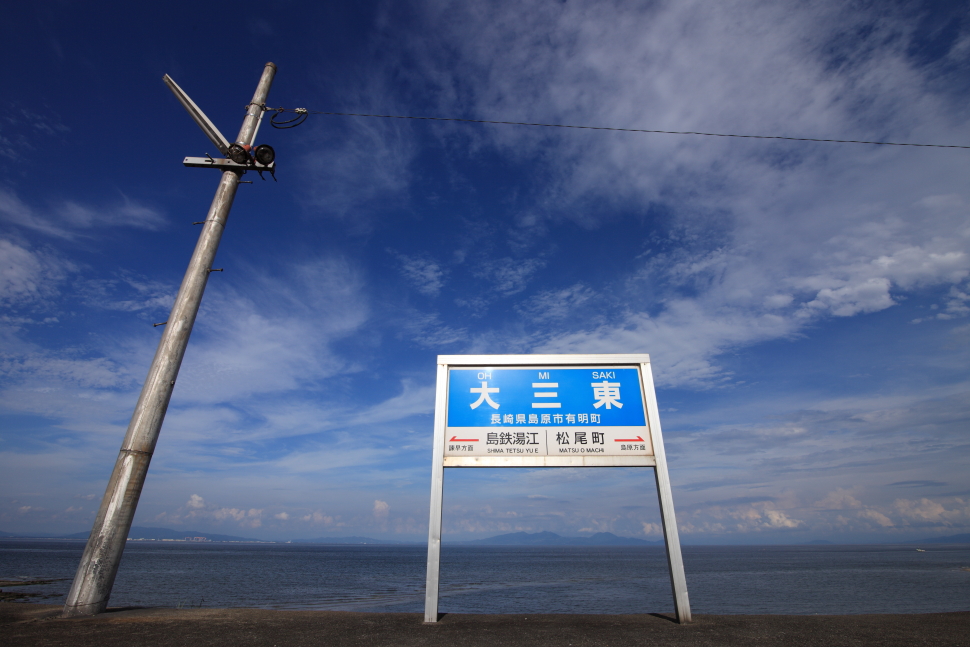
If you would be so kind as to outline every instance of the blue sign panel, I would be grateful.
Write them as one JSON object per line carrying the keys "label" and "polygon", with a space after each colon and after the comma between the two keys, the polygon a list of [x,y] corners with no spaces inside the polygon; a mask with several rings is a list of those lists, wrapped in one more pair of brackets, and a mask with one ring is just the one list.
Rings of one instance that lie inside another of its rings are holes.
{"label": "blue sign panel", "polygon": [[638,368],[555,367],[545,368],[483,368],[452,368],[449,372],[447,427],[518,427],[532,425],[555,427],[583,425],[617,427],[642,427],[646,425]]}

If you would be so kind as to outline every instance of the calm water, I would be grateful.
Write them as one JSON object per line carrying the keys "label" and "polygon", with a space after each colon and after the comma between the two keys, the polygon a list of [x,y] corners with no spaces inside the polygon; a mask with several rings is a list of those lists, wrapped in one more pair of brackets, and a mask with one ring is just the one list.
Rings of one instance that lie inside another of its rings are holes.
{"label": "calm water", "polygon": [[[128,543],[111,599],[112,606],[194,606],[423,612],[426,548],[422,547],[261,545]],[[902,546],[683,547],[690,596],[693,613],[752,614],[914,613],[970,610],[970,545],[926,547],[926,553]],[[652,547],[443,547],[439,611],[483,613],[633,613],[673,611],[664,549]],[[0,578],[72,578],[84,547],[82,542],[32,542],[0,541]],[[70,581],[19,589],[49,594],[68,592]],[[42,601],[58,602],[63,596]]]}

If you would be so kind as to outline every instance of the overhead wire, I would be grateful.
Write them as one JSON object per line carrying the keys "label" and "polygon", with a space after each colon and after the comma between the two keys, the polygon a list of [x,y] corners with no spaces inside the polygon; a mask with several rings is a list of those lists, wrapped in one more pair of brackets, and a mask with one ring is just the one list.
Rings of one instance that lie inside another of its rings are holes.
{"label": "overhead wire", "polygon": [[[614,127],[492,120],[446,117],[393,115],[323,111],[310,111],[303,108],[291,109],[281,108],[272,109],[276,113],[271,118],[270,122],[273,127],[283,129],[296,127],[302,124],[310,114],[321,115],[417,120],[458,122],[505,125],[626,132],[735,138],[762,139],[815,142],[920,147],[970,149],[970,145],[956,145],[859,140],[763,135],[717,133],[694,131],[680,131]],[[297,117],[284,121],[277,121],[277,117],[284,113],[296,113]]]}

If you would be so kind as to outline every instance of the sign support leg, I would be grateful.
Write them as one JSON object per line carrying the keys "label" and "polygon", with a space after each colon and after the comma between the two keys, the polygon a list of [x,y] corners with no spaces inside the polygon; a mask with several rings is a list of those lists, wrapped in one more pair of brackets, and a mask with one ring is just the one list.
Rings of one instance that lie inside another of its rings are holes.
{"label": "sign support leg", "polygon": [[667,468],[651,367],[649,363],[641,364],[644,395],[647,399],[648,422],[656,461],[655,474],[663,527],[666,549],[676,616],[679,623],[691,623],[691,615],[682,556],[672,497],[672,491]]}
{"label": "sign support leg", "polygon": [[447,380],[448,370],[447,365],[439,364],[437,368],[436,405],[434,424],[433,456],[431,488],[427,569],[424,623],[436,623],[438,619],[438,603],[443,493],[443,462],[445,439],[445,405],[447,398]]}

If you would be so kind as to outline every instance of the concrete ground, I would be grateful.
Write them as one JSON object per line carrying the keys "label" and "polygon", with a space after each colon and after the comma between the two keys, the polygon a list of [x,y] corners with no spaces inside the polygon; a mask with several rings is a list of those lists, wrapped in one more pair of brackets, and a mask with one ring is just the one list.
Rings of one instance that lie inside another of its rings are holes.
{"label": "concrete ground", "polygon": [[970,612],[926,614],[819,616],[788,616],[698,615],[691,624],[679,625],[666,615],[494,615],[444,614],[437,624],[425,625],[420,614],[246,609],[187,609],[153,608],[115,609],[91,618],[60,619],[60,605],[0,603],[0,646],[82,647],[253,646],[265,647],[334,646],[400,647],[421,646],[539,646],[614,647],[663,645],[667,647],[742,645],[827,646],[970,646]]}

